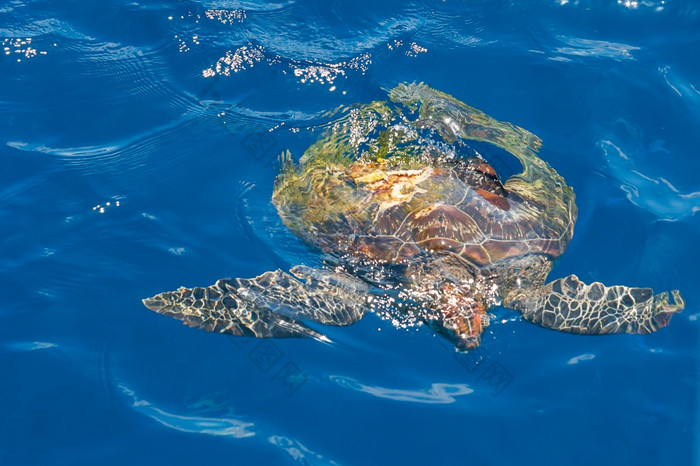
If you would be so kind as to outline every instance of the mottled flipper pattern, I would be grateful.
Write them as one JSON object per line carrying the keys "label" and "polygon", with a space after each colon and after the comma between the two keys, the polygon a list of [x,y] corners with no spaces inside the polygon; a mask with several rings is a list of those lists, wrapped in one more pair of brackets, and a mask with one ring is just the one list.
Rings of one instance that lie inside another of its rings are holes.
{"label": "mottled flipper pattern", "polygon": [[619,333],[648,334],[668,325],[673,314],[684,309],[684,301],[677,290],[671,291],[674,301],[673,305],[669,301],[669,294],[664,292],[654,296],[650,288],[634,288],[623,286],[606,286],[597,282],[590,285],[583,284],[574,274],[533,290],[528,290],[506,303],[507,306],[521,311],[525,319],[544,327],[579,334],[606,334]]}
{"label": "mottled flipper pattern", "polygon": [[349,275],[300,266],[290,270],[294,276],[280,270],[265,273],[253,279],[221,279],[210,287],[181,288],[176,291],[162,293],[142,301],[148,308],[159,313],[181,320],[189,326],[201,328],[213,332],[261,338],[309,337],[328,342],[326,337],[299,321],[306,320],[331,325],[349,325],[362,318],[365,312],[368,293],[366,285]]}

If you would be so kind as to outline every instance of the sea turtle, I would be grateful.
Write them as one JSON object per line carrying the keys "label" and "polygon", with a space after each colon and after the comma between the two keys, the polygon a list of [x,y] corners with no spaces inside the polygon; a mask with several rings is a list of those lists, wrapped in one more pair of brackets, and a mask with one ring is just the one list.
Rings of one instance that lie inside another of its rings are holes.
{"label": "sea turtle", "polygon": [[[295,165],[288,151],[281,156],[281,169],[271,198],[284,224],[306,244],[322,254],[323,267],[295,266],[289,272],[274,270],[251,279],[221,279],[215,285],[161,293],[143,301],[147,308],[212,332],[263,338],[305,336],[327,341],[324,335],[303,322],[345,326],[360,320],[368,310],[381,307],[425,323],[451,341],[459,351],[479,346],[481,333],[488,324],[488,308],[498,305],[521,312],[524,319],[547,328],[580,334],[649,333],[665,326],[685,305],[678,291],[672,291],[674,304],[666,292],[654,296],[651,289],[585,284],[574,275],[544,283],[555,259],[564,253],[573,234],[577,213],[573,190],[555,170],[537,156],[541,139],[522,128],[496,119],[422,83],[401,84],[389,92],[389,100],[347,108]],[[515,155],[524,169],[503,183],[481,151]]]}

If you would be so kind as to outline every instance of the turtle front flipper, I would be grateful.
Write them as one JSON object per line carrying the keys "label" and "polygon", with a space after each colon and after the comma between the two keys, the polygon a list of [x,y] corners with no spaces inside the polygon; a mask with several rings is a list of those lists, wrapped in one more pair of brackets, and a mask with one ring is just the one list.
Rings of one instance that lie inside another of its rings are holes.
{"label": "turtle front flipper", "polygon": [[634,288],[623,286],[606,286],[597,282],[590,285],[583,284],[575,275],[570,275],[533,290],[517,290],[507,298],[504,304],[510,308],[521,310],[524,319],[547,328],[578,334],[606,334],[619,333],[648,334],[668,325],[674,313],[680,312],[684,308],[685,304],[677,289],[671,292],[674,300],[673,305],[669,301],[669,295],[666,291],[655,296],[650,288]]}
{"label": "turtle front flipper", "polygon": [[185,324],[212,332],[261,338],[309,337],[322,341],[328,341],[327,337],[300,322],[306,320],[331,325],[349,325],[361,319],[366,311],[368,291],[363,282],[345,274],[303,267],[294,267],[291,271],[294,276],[280,270],[267,272],[253,279],[221,279],[210,287],[181,288],[176,291],[162,293],[142,301],[146,307],[161,314],[182,320]]}

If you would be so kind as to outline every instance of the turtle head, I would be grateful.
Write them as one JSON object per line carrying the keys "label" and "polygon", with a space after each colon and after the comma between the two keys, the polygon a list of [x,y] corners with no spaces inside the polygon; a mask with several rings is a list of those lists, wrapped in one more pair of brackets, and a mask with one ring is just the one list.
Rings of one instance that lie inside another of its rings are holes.
{"label": "turtle head", "polygon": [[444,315],[442,324],[443,332],[454,345],[457,351],[468,351],[481,345],[481,335],[483,331],[489,324],[489,316],[484,310],[483,305],[475,303],[475,305],[459,306],[455,308],[447,307],[442,311]]}
{"label": "turtle head", "polygon": [[464,289],[450,282],[441,285],[439,297],[429,304],[429,310],[423,319],[430,328],[447,338],[455,347],[459,351],[467,351],[480,346],[482,332],[489,324],[489,318],[483,302],[479,299],[474,297]]}
{"label": "turtle head", "polygon": [[485,327],[488,326],[488,315],[483,310],[475,312],[469,309],[445,317],[443,321],[443,332],[454,345],[457,351],[465,352],[481,345],[481,335]]}

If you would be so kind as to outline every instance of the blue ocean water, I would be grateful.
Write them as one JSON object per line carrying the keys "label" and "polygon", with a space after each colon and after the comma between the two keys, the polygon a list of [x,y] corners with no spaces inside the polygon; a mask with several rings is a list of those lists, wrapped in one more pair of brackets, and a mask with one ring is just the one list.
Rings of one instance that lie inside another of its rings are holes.
{"label": "blue ocean water", "polygon": [[[0,7],[0,291],[0,464],[585,464],[684,465],[698,462],[698,285],[700,182],[700,6],[693,1],[653,0],[450,1],[431,2],[172,0],[150,1],[7,0]],[[426,328],[398,329],[372,314],[353,326],[323,329],[333,342],[236,339],[195,330],[145,309],[140,299],[179,286],[209,285],[221,277],[251,277],[270,270],[319,260],[284,228],[270,201],[278,154],[288,148],[297,158],[329,120],[329,109],[382,98],[398,82],[424,81],[500,119],[523,126],[543,139],[541,154],[575,189],[579,213],[574,239],[550,277],[576,273],[585,281],[681,290],[688,307],[667,328],[648,336],[585,337],[555,332],[526,323],[515,313],[496,309],[480,350],[462,356]]]}

